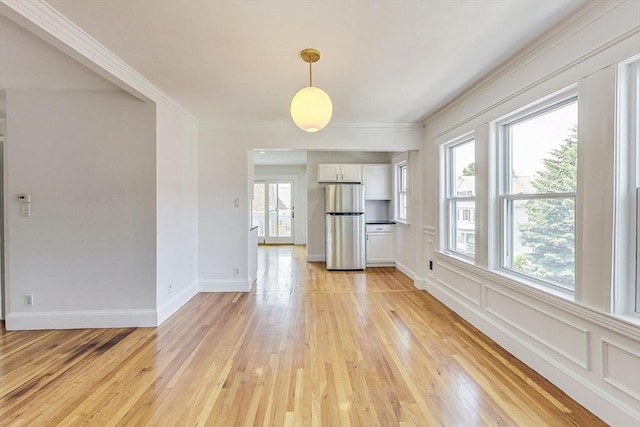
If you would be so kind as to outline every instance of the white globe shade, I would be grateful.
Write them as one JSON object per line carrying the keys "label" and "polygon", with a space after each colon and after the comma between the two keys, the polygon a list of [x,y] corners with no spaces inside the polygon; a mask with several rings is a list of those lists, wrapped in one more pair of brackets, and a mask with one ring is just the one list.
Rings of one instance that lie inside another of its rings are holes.
{"label": "white globe shade", "polygon": [[324,128],[329,122],[332,116],[332,105],[331,100],[325,91],[319,88],[310,86],[302,89],[296,93],[291,102],[291,116],[296,125],[303,130],[310,132],[316,132]]}

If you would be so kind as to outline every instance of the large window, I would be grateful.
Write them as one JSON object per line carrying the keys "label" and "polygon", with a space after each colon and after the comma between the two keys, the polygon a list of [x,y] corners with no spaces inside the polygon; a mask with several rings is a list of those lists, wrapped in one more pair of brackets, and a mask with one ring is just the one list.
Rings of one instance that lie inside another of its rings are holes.
{"label": "large window", "polygon": [[402,161],[396,165],[396,183],[397,187],[396,196],[396,204],[397,202],[396,211],[396,220],[403,222],[407,222],[407,165],[406,161]]}
{"label": "large window", "polygon": [[621,64],[618,82],[618,101],[617,176],[618,182],[617,188],[616,225],[616,265],[614,269],[616,276],[616,291],[615,310],[619,313],[640,313],[640,288],[639,284],[640,268],[640,113],[640,54]]}
{"label": "large window", "polygon": [[577,163],[578,141],[577,135],[578,105],[576,93],[572,91],[544,102],[510,117],[499,123],[499,169],[501,248],[501,267],[536,283],[572,292],[575,287],[575,200],[577,188]]}
{"label": "large window", "polygon": [[475,257],[475,142],[472,136],[448,143],[445,148],[445,173],[447,233],[446,240],[446,250],[451,253],[471,258]]}

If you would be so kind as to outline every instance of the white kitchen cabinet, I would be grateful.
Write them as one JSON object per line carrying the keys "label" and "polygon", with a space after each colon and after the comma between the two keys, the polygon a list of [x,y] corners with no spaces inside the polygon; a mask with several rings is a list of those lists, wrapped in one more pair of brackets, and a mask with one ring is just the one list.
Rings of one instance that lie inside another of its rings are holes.
{"label": "white kitchen cabinet", "polygon": [[358,164],[344,164],[340,166],[342,171],[341,181],[346,182],[362,183],[362,166]]}
{"label": "white kitchen cabinet", "polygon": [[341,171],[341,165],[337,164],[318,164],[318,182],[338,182],[340,177]]}
{"label": "white kitchen cabinet", "polygon": [[390,224],[366,224],[366,265],[370,267],[379,266],[394,266],[394,225]]}
{"label": "white kitchen cabinet", "polygon": [[367,165],[363,165],[363,182],[365,185],[365,200],[391,200],[392,196],[391,183],[391,165],[385,164],[369,164]]}
{"label": "white kitchen cabinet", "polygon": [[318,164],[318,182],[337,182],[360,183],[362,182],[362,166],[359,164]]}

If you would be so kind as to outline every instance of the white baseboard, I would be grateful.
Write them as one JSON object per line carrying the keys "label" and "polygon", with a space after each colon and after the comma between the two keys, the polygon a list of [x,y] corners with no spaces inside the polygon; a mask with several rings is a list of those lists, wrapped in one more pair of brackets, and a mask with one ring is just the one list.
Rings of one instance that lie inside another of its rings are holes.
{"label": "white baseboard", "polygon": [[195,281],[188,287],[179,292],[157,310],[157,325],[161,324],[177,311],[198,293],[198,281]]}
{"label": "white baseboard", "polygon": [[415,287],[420,290],[425,290],[426,292],[430,286],[434,286],[435,282],[435,279],[431,277],[427,276],[422,276],[424,277],[419,277],[415,279],[414,284]]}
{"label": "white baseboard", "polygon": [[516,335],[505,326],[486,316],[481,312],[456,296],[451,294],[433,280],[422,278],[421,283],[429,293],[527,365],[539,373],[574,399],[610,425],[621,426],[634,426],[639,425],[640,419],[621,402],[603,389],[574,372],[563,368],[557,362]]}
{"label": "white baseboard", "polygon": [[66,329],[105,328],[150,327],[157,327],[157,314],[155,309],[132,309],[130,310],[110,310],[76,311],[38,312],[32,313],[28,312],[10,313],[6,316],[5,325],[7,330],[33,330]]}
{"label": "white baseboard", "polygon": [[236,280],[223,280],[216,279],[214,280],[200,280],[199,285],[199,292],[249,292],[251,289],[253,283],[246,279],[244,280],[240,279]]}
{"label": "white baseboard", "polygon": [[382,263],[367,263],[366,266],[367,268],[372,267],[395,267],[397,263],[393,262],[384,262]]}
{"label": "white baseboard", "polygon": [[416,275],[414,271],[410,269],[406,266],[396,261],[395,266],[395,267],[408,277],[415,282],[416,278]]}
{"label": "white baseboard", "polygon": [[325,262],[326,260],[326,256],[324,255],[316,255],[308,254],[307,257],[307,262]]}

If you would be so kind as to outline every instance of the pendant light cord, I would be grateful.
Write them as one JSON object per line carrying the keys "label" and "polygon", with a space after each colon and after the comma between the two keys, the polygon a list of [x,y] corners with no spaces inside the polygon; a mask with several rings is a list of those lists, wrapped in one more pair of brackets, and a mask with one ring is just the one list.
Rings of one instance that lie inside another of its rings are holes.
{"label": "pendant light cord", "polygon": [[309,64],[309,82],[310,80],[309,86],[311,87],[313,86],[312,81],[312,62],[310,59]]}

